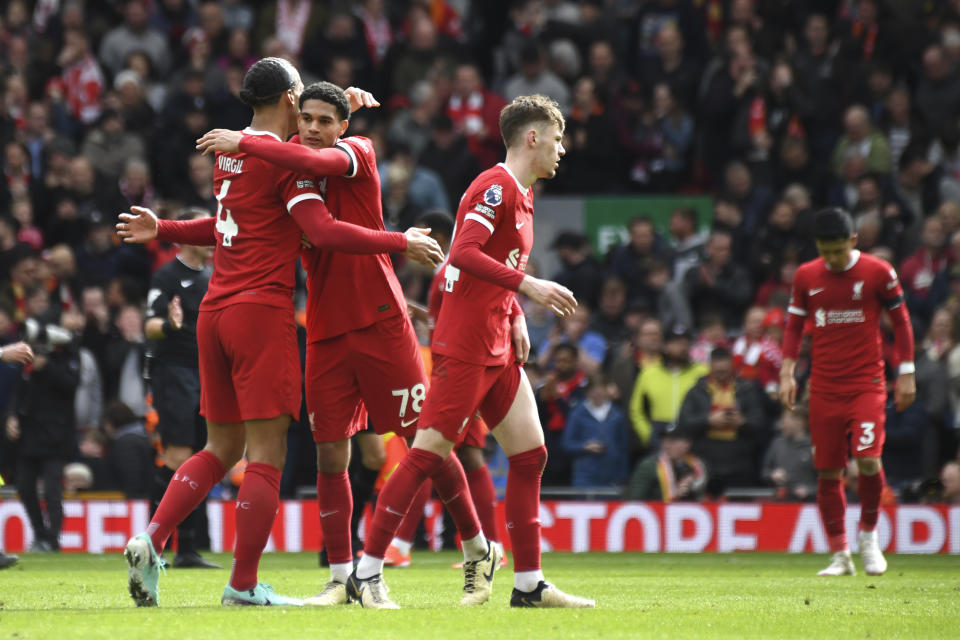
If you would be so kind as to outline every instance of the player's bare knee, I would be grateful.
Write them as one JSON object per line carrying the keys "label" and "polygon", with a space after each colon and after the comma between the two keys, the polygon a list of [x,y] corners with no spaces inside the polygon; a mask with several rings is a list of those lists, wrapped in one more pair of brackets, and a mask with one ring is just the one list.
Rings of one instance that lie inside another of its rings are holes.
{"label": "player's bare knee", "polygon": [[381,436],[372,432],[366,432],[368,433],[358,434],[357,439],[361,455],[361,461],[364,467],[373,470],[380,470],[386,462],[386,451]]}
{"label": "player's bare knee", "polygon": [[440,431],[432,428],[425,428],[418,430],[412,446],[435,454],[445,459],[453,451],[454,443],[446,439]]}
{"label": "player's bare knee", "polygon": [[842,469],[817,469],[817,474],[820,479],[829,480],[836,480],[841,478],[844,470]]}
{"label": "player's bare knee", "polygon": [[347,470],[350,459],[350,440],[341,440],[341,441],[317,443],[316,447],[317,453],[317,463],[318,471],[322,473],[340,473]]}
{"label": "player's bare knee", "polygon": [[878,474],[881,469],[881,458],[871,457],[869,458],[856,458],[859,474],[871,476]]}
{"label": "player's bare knee", "polygon": [[482,449],[476,447],[464,445],[456,452],[459,458],[465,471],[469,472],[484,466],[485,462]]}

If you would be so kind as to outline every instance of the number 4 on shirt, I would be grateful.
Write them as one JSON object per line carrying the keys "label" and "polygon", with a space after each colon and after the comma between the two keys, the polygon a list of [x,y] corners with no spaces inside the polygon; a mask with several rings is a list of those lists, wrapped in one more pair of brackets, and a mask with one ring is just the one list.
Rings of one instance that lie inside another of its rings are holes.
{"label": "number 4 on shirt", "polygon": [[[232,241],[234,237],[238,235],[239,230],[238,226],[232,217],[229,209],[223,207],[223,199],[227,196],[231,182],[230,180],[223,180],[220,192],[216,197],[218,204],[216,226],[216,231],[220,233],[223,237],[222,246],[227,247],[232,246]],[[221,218],[221,212],[225,212],[225,216]]]}

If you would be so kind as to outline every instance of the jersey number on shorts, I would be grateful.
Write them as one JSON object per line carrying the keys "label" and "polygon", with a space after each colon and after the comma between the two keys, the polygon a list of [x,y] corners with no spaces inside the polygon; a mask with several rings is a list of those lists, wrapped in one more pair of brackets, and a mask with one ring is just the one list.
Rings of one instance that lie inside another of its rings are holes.
{"label": "jersey number on shorts", "polygon": [[[231,180],[223,180],[221,186],[220,192],[216,197],[218,204],[217,212],[216,229],[223,237],[222,245],[226,247],[232,246],[232,241],[239,231],[238,226],[232,217],[230,210],[223,207],[223,199],[227,196],[231,182]],[[225,212],[225,216],[221,217],[221,212]]]}
{"label": "jersey number on shorts", "polygon": [[398,414],[400,418],[404,418],[409,404],[415,413],[420,413],[425,396],[425,385],[421,382],[408,389],[397,389],[392,391],[392,395],[401,398],[401,406]]}
{"label": "jersey number on shorts", "polygon": [[861,424],[862,434],[859,439],[859,443],[858,450],[862,450],[870,447],[874,443],[876,436],[874,432],[875,424],[874,422],[863,422]]}

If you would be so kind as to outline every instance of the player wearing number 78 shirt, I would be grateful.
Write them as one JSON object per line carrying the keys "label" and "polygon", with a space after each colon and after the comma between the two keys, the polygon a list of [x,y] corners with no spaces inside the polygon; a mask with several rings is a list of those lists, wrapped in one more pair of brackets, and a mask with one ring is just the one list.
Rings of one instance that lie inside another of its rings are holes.
{"label": "player wearing number 78 shirt", "polygon": [[859,548],[866,574],[881,575],[888,566],[880,549],[876,528],[884,479],[881,457],[885,436],[884,427],[886,392],[880,325],[881,314],[886,310],[893,323],[899,371],[894,390],[897,407],[901,411],[912,403],[915,395],[913,334],[900,283],[895,270],[887,262],[855,249],[857,239],[850,215],[842,209],[828,208],[815,214],[814,237],[820,257],[801,265],[795,274],[786,330],[784,336],[780,394],[783,404],[791,410],[796,400],[795,364],[799,353],[801,336],[805,323],[812,335],[809,419],[815,469],[818,473],[817,501],[833,557],[830,565],[818,573],[823,577],[855,574],[845,531],[845,497],[842,476],[851,453],[858,466],[858,490],[861,506]]}
{"label": "player wearing number 78 shirt", "polygon": [[[349,594],[367,608],[398,608],[389,598],[381,576],[386,550],[422,483],[430,477],[441,496],[469,494],[464,474],[438,479],[435,471],[447,464],[469,421],[478,409],[511,462],[506,491],[506,518],[514,555],[515,577],[512,607],[593,607],[595,602],[566,594],[544,581],[540,566],[539,492],[546,451],[531,388],[522,368],[530,349],[524,316],[514,296],[517,291],[562,316],[572,314],[577,300],[562,286],[523,274],[533,242],[533,184],[540,178],[553,178],[564,151],[562,141],[564,122],[555,102],[543,96],[520,96],[502,110],[500,117],[501,134],[507,149],[505,161],[481,173],[468,188],[460,202],[445,278],[444,297],[432,343],[434,361],[431,382],[413,445],[381,490],[374,518],[368,529],[363,556],[347,584]],[[478,605],[489,599],[495,569],[499,565],[500,551],[486,540],[474,511],[447,504],[463,542],[465,583],[461,605]]]}
{"label": "player wearing number 78 shirt", "polygon": [[[156,606],[162,550],[172,531],[246,451],[248,466],[236,500],[237,533],[232,574],[221,599],[222,604],[275,605],[302,603],[279,595],[257,580],[257,568],[277,511],[281,470],[285,456],[285,435],[292,415],[299,415],[301,379],[292,302],[301,229],[316,246],[355,253],[411,252],[430,264],[442,256],[435,242],[419,233],[406,235],[367,229],[334,220],[327,211],[313,176],[299,175],[244,154],[218,154],[213,184],[218,199],[217,217],[184,222],[158,221],[150,210],[134,208],[133,214],[121,214],[117,232],[128,242],[145,242],[155,237],[184,244],[204,246],[215,244],[213,277],[200,307],[197,328],[201,385],[201,411],[208,423],[208,440],[204,450],[191,457],[177,471],[146,531],[133,537],[126,546],[129,592],[139,606]],[[244,77],[241,98],[255,110],[248,135],[280,141],[296,129],[299,96],[304,88],[297,72],[288,62],[277,58],[264,58],[253,65]]]}
{"label": "player wearing number 78 shirt", "polygon": [[[353,568],[351,536],[352,495],[347,469],[350,458],[350,437],[367,428],[367,414],[377,434],[392,432],[412,440],[426,394],[427,382],[417,338],[407,314],[402,290],[388,255],[358,255],[310,249],[302,256],[307,274],[307,341],[305,387],[310,426],[317,446],[318,471],[317,486],[321,529],[330,564],[331,576],[323,590],[304,604],[320,606],[347,604],[346,582]],[[339,220],[374,229],[384,230],[376,156],[371,141],[362,137],[343,137],[349,125],[350,107],[343,90],[327,81],[307,85],[300,97],[299,136],[286,143],[226,130],[213,130],[198,140],[198,150],[243,153],[285,168],[315,175],[328,207]],[[438,474],[463,474],[459,461],[454,455]],[[450,500],[470,502],[469,492]]]}

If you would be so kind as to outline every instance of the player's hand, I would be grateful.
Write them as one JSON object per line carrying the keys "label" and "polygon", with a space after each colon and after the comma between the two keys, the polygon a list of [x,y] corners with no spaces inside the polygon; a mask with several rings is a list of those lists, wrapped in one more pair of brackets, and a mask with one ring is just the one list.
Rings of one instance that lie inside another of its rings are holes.
{"label": "player's hand", "polygon": [[418,262],[436,267],[443,262],[444,255],[439,245],[433,238],[429,236],[431,229],[427,228],[412,227],[406,230],[405,235],[407,239],[407,248],[404,253],[408,258]]}
{"label": "player's hand", "polygon": [[521,314],[513,316],[511,331],[513,343],[516,356],[516,362],[523,364],[527,361],[530,351],[530,342],[525,317]]}
{"label": "player's hand", "polygon": [[408,314],[412,321],[420,321],[425,323],[429,323],[429,316],[428,309],[422,305],[410,300],[406,300]]}
{"label": "player's hand", "polygon": [[33,361],[34,355],[31,347],[25,342],[21,341],[2,347],[2,356],[0,358],[3,362],[24,364]]}
{"label": "player's hand", "polygon": [[551,310],[559,317],[564,317],[572,315],[578,303],[570,290],[565,287],[554,282],[540,279],[529,276],[525,276],[518,290],[534,302]]}
{"label": "player's hand", "polygon": [[898,376],[895,386],[894,395],[897,411],[902,411],[909,407],[914,402],[916,394],[916,387],[915,374],[911,373],[906,373]]}
{"label": "player's hand", "polygon": [[174,296],[168,304],[168,319],[169,323],[173,329],[179,331],[183,325],[183,311],[180,296]]}
{"label": "player's hand", "polygon": [[239,152],[239,143],[243,136],[243,132],[224,129],[214,129],[209,131],[196,141],[196,149],[201,151],[204,156],[215,151],[223,153],[235,153]]}
{"label": "player's hand", "polygon": [[133,206],[130,213],[119,213],[120,222],[116,224],[117,234],[127,243],[144,244],[156,239],[158,231],[158,222],[156,214],[148,208]]}
{"label": "player's hand", "polygon": [[350,112],[352,113],[358,110],[362,107],[370,108],[379,107],[380,103],[375,98],[372,93],[356,87],[348,87],[344,92],[347,97],[350,104]]}
{"label": "player's hand", "polygon": [[302,249],[307,250],[313,250],[314,246],[310,241],[308,237],[305,233],[301,232],[301,237],[300,244]]}
{"label": "player's hand", "polygon": [[785,408],[791,411],[793,410],[796,402],[796,382],[793,375],[787,375],[781,374],[779,397],[782,404]]}
{"label": "player's hand", "polygon": [[9,440],[14,441],[20,437],[20,430],[19,421],[16,416],[8,416],[6,423],[6,433]]}

